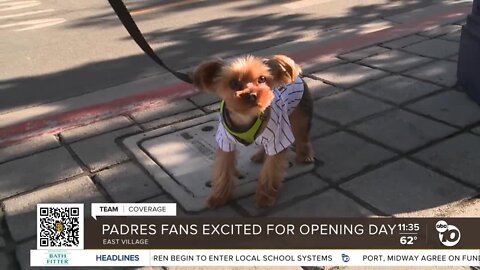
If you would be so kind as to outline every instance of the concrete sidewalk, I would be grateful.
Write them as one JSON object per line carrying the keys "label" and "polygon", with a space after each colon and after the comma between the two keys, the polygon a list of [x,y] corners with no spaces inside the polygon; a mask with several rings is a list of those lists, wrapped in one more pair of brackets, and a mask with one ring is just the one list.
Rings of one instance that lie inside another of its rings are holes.
{"label": "concrete sidewalk", "polygon": [[[199,90],[186,83],[182,83],[170,73],[164,73],[159,75],[142,78],[83,95],[42,104],[1,114],[0,119],[0,148],[9,145],[45,134],[55,134],[63,131],[120,115],[131,114],[154,107],[162,106],[172,100],[188,98],[194,94],[198,94]],[[279,53],[287,54],[300,63],[307,72],[315,71],[331,61],[336,55],[406,36],[416,32],[424,31],[440,24],[446,24],[454,22],[466,17],[471,10],[471,0],[445,0],[410,12],[374,19],[352,26],[339,26],[327,32],[305,33],[303,37],[278,45],[255,51],[255,54],[266,56]]]}
{"label": "concrete sidewalk", "polygon": [[[285,182],[276,206],[267,210],[255,209],[253,195],[246,196],[218,210],[190,212],[180,206],[179,215],[237,217],[266,216],[327,216],[344,217],[367,216],[425,217],[440,216],[480,216],[480,107],[459,90],[455,89],[457,61],[461,21],[332,57],[327,61],[313,65],[309,70],[322,80],[307,79],[315,98],[315,117],[313,125],[313,140],[317,161],[315,167]],[[29,250],[35,248],[36,221],[36,204],[50,202],[172,202],[176,196],[165,192],[165,183],[150,174],[141,159],[126,146],[125,139],[169,125],[172,132],[187,120],[218,113],[218,99],[205,93],[150,109],[118,116],[86,126],[39,137],[0,150],[0,198],[2,205],[0,236],[0,269],[29,269]]]}

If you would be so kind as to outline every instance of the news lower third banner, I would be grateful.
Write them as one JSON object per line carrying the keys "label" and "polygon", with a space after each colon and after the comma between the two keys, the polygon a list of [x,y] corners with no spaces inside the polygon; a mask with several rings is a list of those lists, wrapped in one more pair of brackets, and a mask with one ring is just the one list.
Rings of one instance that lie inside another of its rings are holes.
{"label": "news lower third banner", "polygon": [[347,266],[480,266],[480,218],[278,218],[218,218],[176,217],[176,205],[172,203],[140,203],[136,204],[97,204],[87,205],[90,215],[84,215],[84,204],[37,204],[37,250],[31,250],[31,266]]}

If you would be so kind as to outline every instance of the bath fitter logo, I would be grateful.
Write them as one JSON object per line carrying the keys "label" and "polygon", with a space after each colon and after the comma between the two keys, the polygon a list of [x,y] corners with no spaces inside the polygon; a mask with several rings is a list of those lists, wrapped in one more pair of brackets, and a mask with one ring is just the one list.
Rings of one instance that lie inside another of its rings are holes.
{"label": "bath fitter logo", "polygon": [[47,253],[47,257],[45,262],[45,266],[51,266],[66,265],[70,265],[70,253],[66,251],[50,251],[50,249]]}

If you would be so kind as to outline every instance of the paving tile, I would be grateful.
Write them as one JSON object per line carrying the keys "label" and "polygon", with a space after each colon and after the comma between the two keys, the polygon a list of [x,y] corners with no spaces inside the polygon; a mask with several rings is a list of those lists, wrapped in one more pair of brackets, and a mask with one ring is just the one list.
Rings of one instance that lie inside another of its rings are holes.
{"label": "paving tile", "polygon": [[0,269],[12,269],[16,268],[12,265],[14,263],[12,262],[11,262],[5,253],[1,252],[0,253]]}
{"label": "paving tile", "polygon": [[173,101],[163,104],[156,105],[155,107],[149,109],[136,112],[132,113],[131,115],[134,120],[141,123],[168,116],[195,109],[195,105],[191,102],[187,100],[176,100],[178,101]]}
{"label": "paving tile", "polygon": [[57,148],[12,161],[0,165],[0,174],[1,178],[0,185],[0,199],[1,199],[45,185],[59,181],[78,174],[82,173],[82,170],[76,163],[67,151],[63,148]]}
{"label": "paving tile", "polygon": [[455,55],[450,57],[447,59],[453,61],[458,62],[458,59],[459,55],[457,54]]}
{"label": "paving tile", "polygon": [[480,106],[470,99],[466,94],[455,91],[447,91],[412,104],[408,108],[413,110],[432,117],[438,119],[442,120],[451,124],[459,126],[464,126],[480,121]]}
{"label": "paving tile", "polygon": [[341,187],[385,213],[392,214],[406,213],[439,206],[448,203],[471,197],[472,195],[476,194],[475,190],[468,188],[445,177],[407,160],[400,160],[356,178],[340,186]]}
{"label": "paving tile", "polygon": [[242,199],[237,202],[240,206],[246,210],[250,215],[256,216],[267,211],[271,212],[278,208],[277,206],[287,203],[298,197],[305,196],[313,193],[314,192],[327,187],[328,185],[327,183],[316,176],[312,174],[307,174],[287,181],[283,184],[278,195],[276,205],[272,208],[268,209],[258,208],[255,204],[255,194]]}
{"label": "paving tile", "polygon": [[400,110],[396,110],[366,121],[357,125],[352,128],[362,134],[391,147],[404,152],[412,150],[425,144],[430,141],[446,136],[456,131],[456,129],[448,126],[408,112]]}
{"label": "paving tile", "polygon": [[339,57],[350,61],[354,61],[362,59],[372,55],[382,53],[389,50],[388,49],[380,47],[381,46],[371,46],[373,47],[369,47],[351,52],[344,54],[340,55]]}
{"label": "paving tile", "polygon": [[341,93],[324,98],[314,102],[314,114],[321,117],[331,120],[343,125],[362,118],[391,108],[391,105],[386,104],[350,91],[346,91]]}
{"label": "paving tile", "polygon": [[160,194],[162,191],[144,172],[133,163],[127,163],[112,167],[97,174],[99,182],[115,202],[137,202]]}
{"label": "paving tile", "polygon": [[194,110],[182,113],[152,121],[141,124],[142,127],[146,129],[151,129],[168,125],[182,121],[188,120],[194,118],[199,117],[205,114],[204,112],[198,109]]}
{"label": "paving tile", "polygon": [[134,126],[128,128],[122,129],[97,136],[74,143],[70,145],[73,150],[88,167],[91,171],[95,171],[105,167],[119,163],[128,159],[127,155],[121,150],[115,141],[115,139],[123,135],[131,133],[139,132],[142,130],[138,127]]}
{"label": "paving tile", "polygon": [[480,215],[480,197],[477,196],[477,198],[465,201],[453,206],[446,211],[446,216],[453,217],[474,217],[478,218]]}
{"label": "paving tile", "polygon": [[385,72],[360,65],[351,63],[336,66],[313,74],[325,80],[330,82],[335,85],[345,88],[349,88],[364,82],[388,75]]}
{"label": "paving tile", "polygon": [[[21,244],[20,244],[16,246],[16,256],[22,270],[32,269],[30,266],[30,250],[35,249],[36,249],[36,239],[33,239]],[[34,269],[42,269],[38,267]]]}
{"label": "paving tile", "polygon": [[26,141],[12,145],[4,147],[0,147],[0,163],[2,163],[19,157],[26,156],[30,154],[54,148],[60,146],[59,142],[54,136],[49,134],[50,135],[42,135]]}
{"label": "paving tile", "polygon": [[373,215],[370,211],[364,208],[351,199],[337,191],[331,189],[318,195],[308,198],[281,211],[275,213],[271,216],[280,217],[360,217]]}
{"label": "paving tile", "polygon": [[458,30],[446,34],[438,37],[438,38],[447,40],[451,41],[460,42],[461,34],[461,29],[458,29]]}
{"label": "paving tile", "polygon": [[[258,50],[254,52],[257,55],[267,57],[280,53],[287,55],[292,55],[298,52],[303,51],[310,51],[316,47],[316,38],[311,38],[301,38],[299,41],[301,42],[289,42],[280,46],[276,46]],[[336,58],[334,54],[330,54],[328,55],[324,55],[310,56],[306,59],[296,62],[301,66],[304,75],[309,73],[318,71],[328,67],[342,63],[346,62],[337,58]],[[322,41],[331,40],[335,40],[335,35],[329,35],[327,32],[326,35],[322,35]]]}
{"label": "paving tile", "polygon": [[457,64],[453,62],[441,60],[431,63],[425,65],[409,71],[405,74],[421,79],[433,82],[442,85],[451,87],[456,84],[457,78],[456,76]]}
{"label": "paving tile", "polygon": [[396,49],[404,47],[410,45],[414,43],[418,43],[418,42],[426,40],[428,38],[416,35],[412,35],[405,37],[387,42],[382,44],[383,47],[391,48],[392,49]]}
{"label": "paving tile", "polygon": [[78,140],[97,135],[111,131],[117,129],[123,128],[129,126],[133,124],[128,118],[123,116],[113,118],[109,119],[100,121],[81,127],[76,128],[61,132],[60,134],[67,143],[71,143]]}
{"label": "paving tile", "polygon": [[343,91],[342,89],[333,86],[325,83],[319,80],[315,80],[307,78],[305,78],[305,80],[308,85],[313,98],[315,100],[325,97],[330,96]]}
{"label": "paving tile", "polygon": [[387,52],[369,57],[362,60],[361,59],[361,63],[378,68],[379,68],[393,72],[400,72],[417,66],[427,62],[432,61],[431,59],[411,54],[396,50],[392,50]]}
{"label": "paving tile", "polygon": [[367,142],[353,135],[343,132],[339,132],[313,141],[316,158],[320,160],[323,164],[316,170],[321,176],[334,181],[340,180],[342,178],[357,173],[370,166],[377,164],[394,156],[394,153],[380,147]]}
{"label": "paving tile", "polygon": [[434,28],[433,29],[418,33],[418,35],[429,37],[436,37],[438,36],[457,32],[461,30],[461,25],[451,24],[449,25],[441,26]]}
{"label": "paving tile", "polygon": [[426,209],[419,210],[406,213],[397,214],[394,216],[401,217],[480,217],[480,198],[470,198],[469,199],[459,200],[444,204],[439,206]]}
{"label": "paving tile", "polygon": [[[230,205],[226,205],[220,208],[212,210],[208,210],[201,212],[197,212],[193,213],[184,211],[177,202],[177,216],[182,217],[216,217],[223,218],[240,217],[241,215],[233,209]],[[146,203],[165,203],[176,202],[169,196],[165,195],[161,195],[144,201]]]}
{"label": "paving tile", "polygon": [[205,106],[204,108],[208,113],[217,112],[218,112],[220,108],[220,104],[222,103],[219,102],[217,103],[215,103],[211,105]]}
{"label": "paving tile", "polygon": [[3,225],[1,225],[2,224],[4,224],[5,215],[3,211],[0,206],[0,234],[1,235],[3,235],[7,233],[6,227],[5,229]]}
{"label": "paving tile", "polygon": [[[4,201],[3,204],[5,211],[7,223],[13,239],[17,241],[25,239],[36,234],[36,205],[39,203],[72,203],[77,202],[81,203],[104,202],[105,200],[92,182],[88,177],[84,176],[70,181],[64,182],[29,193],[22,195],[13,197]],[[86,204],[85,208],[86,212],[90,211]]]}
{"label": "paving tile", "polygon": [[[428,20],[434,14],[442,14],[449,11],[453,8],[452,2],[447,3],[445,2],[433,1],[435,2],[431,2],[431,5],[427,5],[423,7],[413,8],[410,9],[406,12],[399,13],[391,15],[385,14],[385,18],[386,20],[401,24],[411,24],[412,22],[419,21]],[[434,24],[434,25],[424,29],[430,30],[439,25],[440,24]],[[469,4],[464,2],[464,8]],[[398,4],[395,2],[389,2],[392,4]],[[438,23],[442,23],[439,20]],[[414,3],[419,3],[418,1]]]}
{"label": "paving tile", "polygon": [[216,94],[207,92],[202,92],[198,94],[190,97],[189,98],[195,105],[199,107],[203,107],[220,101],[221,100]]}
{"label": "paving tile", "polygon": [[468,133],[464,133],[449,139],[424,150],[413,156],[439,169],[467,182],[469,182],[480,187],[480,178],[478,177],[480,174],[480,137]]}
{"label": "paving tile", "polygon": [[336,127],[321,120],[314,116],[312,120],[312,125],[310,133],[310,137],[313,138],[329,133],[335,130],[337,128]]}
{"label": "paving tile", "polygon": [[478,135],[480,135],[480,126],[478,127],[477,127],[471,130],[472,132]]}
{"label": "paving tile", "polygon": [[319,71],[327,68],[341,64],[345,63],[347,62],[343,60],[333,56],[323,56],[321,57],[314,57],[300,64],[302,69],[302,73],[304,74],[308,74],[310,73]]}
{"label": "paving tile", "polygon": [[459,43],[440,39],[431,39],[416,43],[408,46],[402,49],[411,53],[429,57],[438,58],[445,58],[452,55],[458,53],[459,47]]}
{"label": "paving tile", "polygon": [[439,86],[414,79],[398,75],[393,75],[358,86],[355,88],[363,93],[377,97],[398,104],[403,103],[408,101],[441,89]]}

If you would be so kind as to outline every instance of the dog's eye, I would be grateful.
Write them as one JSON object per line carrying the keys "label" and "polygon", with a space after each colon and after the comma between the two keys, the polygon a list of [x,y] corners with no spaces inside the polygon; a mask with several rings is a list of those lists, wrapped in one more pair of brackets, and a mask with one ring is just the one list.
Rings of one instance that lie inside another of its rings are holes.
{"label": "dog's eye", "polygon": [[264,76],[260,76],[258,79],[258,83],[261,84],[266,83],[266,77]]}
{"label": "dog's eye", "polygon": [[231,82],[230,80],[230,88],[235,91],[238,91],[242,89],[243,87],[242,83],[240,81],[236,80],[232,80]]}

